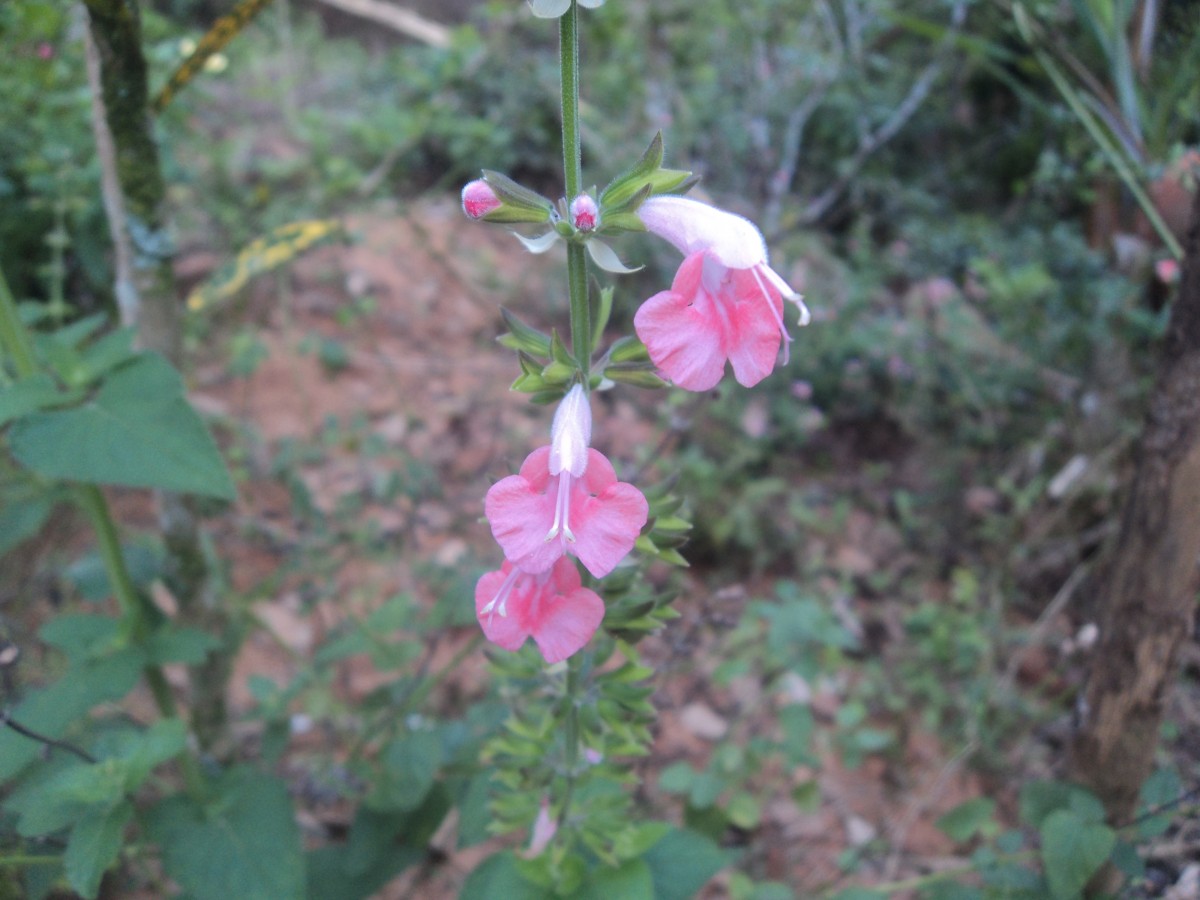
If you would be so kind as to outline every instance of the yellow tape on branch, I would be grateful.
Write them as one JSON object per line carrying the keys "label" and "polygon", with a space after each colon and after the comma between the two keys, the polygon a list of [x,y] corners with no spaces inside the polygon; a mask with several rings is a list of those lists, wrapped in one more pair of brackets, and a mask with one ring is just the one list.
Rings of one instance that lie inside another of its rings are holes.
{"label": "yellow tape on branch", "polygon": [[181,89],[187,85],[204,66],[207,60],[223,48],[259,14],[272,0],[241,0],[230,13],[218,19],[200,41],[193,52],[182,62],[153,100],[151,107],[155,113],[161,112]]}
{"label": "yellow tape on branch", "polygon": [[344,231],[341,219],[323,219],[297,222],[284,225],[253,241],[240,251],[235,259],[220,268],[209,278],[189,294],[186,303],[189,311],[196,312],[207,308],[235,294],[255,276],[274,269],[293,259],[310,248],[343,235]]}

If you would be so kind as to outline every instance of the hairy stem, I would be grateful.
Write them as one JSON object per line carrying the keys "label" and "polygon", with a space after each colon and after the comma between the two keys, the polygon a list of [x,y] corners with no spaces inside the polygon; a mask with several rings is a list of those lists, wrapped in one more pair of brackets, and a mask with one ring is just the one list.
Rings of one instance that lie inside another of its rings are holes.
{"label": "hairy stem", "polygon": [[[560,56],[565,199],[569,202],[581,191],[582,177],[581,145],[579,127],[579,66],[578,11],[577,4],[573,1],[570,8],[560,19]],[[570,304],[570,325],[572,350],[586,383],[589,372],[592,353],[592,332],[587,291],[586,263],[583,246],[568,243],[568,285]]]}

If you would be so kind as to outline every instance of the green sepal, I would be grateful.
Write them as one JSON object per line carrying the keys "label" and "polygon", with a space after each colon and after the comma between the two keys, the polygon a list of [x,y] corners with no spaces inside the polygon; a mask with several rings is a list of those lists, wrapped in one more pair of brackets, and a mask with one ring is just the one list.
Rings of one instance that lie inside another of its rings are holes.
{"label": "green sepal", "polygon": [[567,392],[561,388],[553,388],[542,392],[533,394],[530,398],[530,402],[540,405],[548,405],[560,401]]}
{"label": "green sepal", "polygon": [[[610,217],[634,212],[647,197],[655,194],[687,192],[698,180],[688,171],[662,168],[663,154],[662,132],[658,132],[640,159],[628,170],[615,178],[605,189],[600,198],[601,220],[605,226],[615,227],[619,224]],[[629,230],[643,230],[636,227]]]}
{"label": "green sepal", "polygon": [[568,366],[574,369],[578,368],[578,364],[558,335],[557,330],[553,330],[551,335],[550,350],[550,355],[554,362],[563,366]]}
{"label": "green sepal", "polygon": [[497,339],[502,345],[531,355],[545,358],[551,356],[551,337],[526,324],[508,309],[501,307],[501,314],[505,324],[510,331],[506,334],[502,335]]}
{"label": "green sepal", "polygon": [[553,205],[551,201],[539,194],[524,187],[501,173],[490,170],[482,170],[484,180],[501,201],[501,206],[481,217],[483,221],[508,224],[525,222],[534,223],[544,223],[551,220],[553,213]]}
{"label": "green sepal", "polygon": [[612,381],[650,389],[660,389],[669,387],[669,384],[652,371],[640,365],[636,367],[626,367],[622,365],[611,365],[604,370],[604,376]]}
{"label": "green sepal", "polygon": [[566,385],[573,380],[578,371],[578,367],[573,362],[569,364],[556,362],[549,363],[542,371],[542,377],[547,384]]}
{"label": "green sepal", "polygon": [[602,205],[617,205],[635,195],[650,174],[660,168],[664,155],[662,132],[658,131],[655,135],[643,155],[630,169],[614,178],[601,194],[600,200]]}
{"label": "green sepal", "polygon": [[636,336],[630,335],[621,338],[614,342],[609,351],[608,358],[614,364],[649,361],[650,357],[644,344]]}
{"label": "green sepal", "polygon": [[598,302],[592,312],[593,327],[592,346],[598,346],[601,341],[604,331],[610,319],[613,305],[614,290],[611,286],[598,290]]}

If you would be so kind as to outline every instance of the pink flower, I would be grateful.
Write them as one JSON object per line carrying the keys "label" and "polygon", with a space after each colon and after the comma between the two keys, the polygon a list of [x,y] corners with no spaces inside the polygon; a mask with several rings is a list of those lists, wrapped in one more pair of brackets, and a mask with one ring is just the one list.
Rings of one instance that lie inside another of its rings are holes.
{"label": "pink flower", "polygon": [[550,569],[539,574],[525,573],[506,560],[500,570],[486,573],[477,582],[475,596],[477,618],[488,640],[509,651],[519,650],[527,638],[532,636],[546,662],[552,664],[568,658],[584,646],[600,626],[605,612],[604,602],[595,592],[583,587],[579,572],[569,560],[561,558]]}
{"label": "pink flower", "polygon": [[589,448],[592,423],[588,395],[578,383],[565,396],[554,416],[551,445],[537,449],[525,459],[519,474],[502,479],[489,490],[485,500],[485,512],[496,539],[510,562],[529,573],[545,572],[564,554],[576,555],[592,575],[602,579],[630,552],[648,516],[648,505],[643,495],[632,485],[618,481],[611,463],[599,452]]}
{"label": "pink flower", "polygon": [[569,211],[572,224],[578,231],[592,231],[597,227],[599,215],[598,207],[595,201],[590,195],[583,193],[574,198],[570,204]]}
{"label": "pink flower", "polygon": [[465,214],[472,219],[479,219],[499,208],[503,204],[491,186],[482,179],[477,179],[470,182],[462,189],[462,204]]}
{"label": "pink flower", "polygon": [[641,492],[630,484],[618,482],[611,462],[595,449],[586,449],[586,467],[579,477],[564,467],[556,476],[550,472],[551,447],[545,446],[528,455],[518,474],[500,480],[486,494],[485,509],[493,534],[509,560],[529,573],[545,572],[566,553],[577,557],[594,577],[601,578],[610,573],[632,548],[648,516],[648,504]]}
{"label": "pink flower", "polygon": [[674,244],[685,256],[670,289],[648,299],[635,315],[635,328],[656,366],[678,386],[695,391],[707,390],[718,384],[728,360],[740,385],[751,387],[772,371],[782,340],[787,360],[786,345],[792,341],[783,322],[783,299],[798,305],[801,325],[808,324],[809,314],[800,297],[768,264],[762,233],[747,219],[694,200],[669,195],[647,199],[636,212],[647,229]]}

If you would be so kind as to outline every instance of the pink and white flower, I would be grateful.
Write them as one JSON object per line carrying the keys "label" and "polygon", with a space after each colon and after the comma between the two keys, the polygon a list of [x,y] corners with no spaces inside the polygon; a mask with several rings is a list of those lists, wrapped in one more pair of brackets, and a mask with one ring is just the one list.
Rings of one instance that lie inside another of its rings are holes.
{"label": "pink and white flower", "polygon": [[465,185],[462,192],[462,204],[464,212],[469,218],[477,220],[501,207],[502,202],[492,187],[484,179],[476,179]]}
{"label": "pink and white flower", "polygon": [[748,219],[688,198],[658,195],[643,202],[636,212],[647,230],[669,241],[686,256],[669,289],[646,300],[635,316],[635,328],[656,366],[678,386],[695,391],[709,390],[719,382],[728,360],[740,385],[751,387],[772,371],[782,342],[785,362],[790,338],[783,320],[783,300],[794,302],[800,311],[799,325],[806,325],[811,317],[801,298],[769,265],[763,235]]}
{"label": "pink and white flower", "polygon": [[570,560],[561,557],[548,571],[530,575],[505,560],[501,569],[484,574],[476,584],[475,601],[477,618],[488,640],[509,651],[518,651],[529,636],[533,638],[546,662],[552,664],[565,660],[587,644],[603,620],[605,609],[603,601],[595,592],[583,587],[579,572]]}
{"label": "pink and white flower", "polygon": [[617,480],[613,466],[603,454],[588,447],[591,435],[591,415],[587,393],[577,384],[566,396],[555,413],[551,445],[537,449],[526,458],[518,474],[500,480],[487,492],[484,509],[494,535],[509,561],[522,570],[535,574],[547,571],[564,555],[575,555],[595,578],[603,578],[629,553],[647,519],[649,505],[637,487]]}
{"label": "pink and white flower", "polygon": [[586,193],[581,193],[572,200],[568,210],[573,227],[580,231],[587,232],[593,231],[597,227],[599,219],[599,209],[594,199]]}

